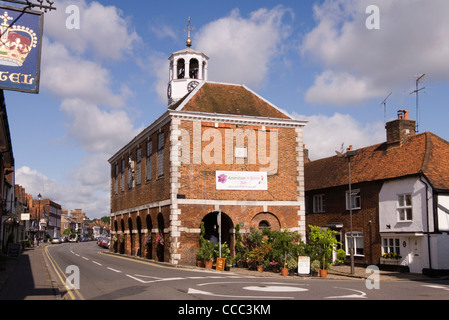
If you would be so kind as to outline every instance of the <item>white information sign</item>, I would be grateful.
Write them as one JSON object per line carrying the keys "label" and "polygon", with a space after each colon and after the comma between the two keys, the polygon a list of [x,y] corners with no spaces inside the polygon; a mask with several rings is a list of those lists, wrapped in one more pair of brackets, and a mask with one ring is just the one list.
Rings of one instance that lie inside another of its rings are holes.
{"label": "white information sign", "polygon": [[216,189],[219,190],[268,190],[267,177],[267,172],[241,171],[216,171]]}
{"label": "white information sign", "polygon": [[306,256],[299,256],[298,259],[298,274],[309,274],[310,272],[310,257]]}

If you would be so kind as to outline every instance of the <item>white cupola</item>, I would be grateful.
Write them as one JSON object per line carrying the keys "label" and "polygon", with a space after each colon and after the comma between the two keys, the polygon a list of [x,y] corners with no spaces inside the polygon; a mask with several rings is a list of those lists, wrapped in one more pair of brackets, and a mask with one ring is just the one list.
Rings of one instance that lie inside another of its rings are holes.
{"label": "white cupola", "polygon": [[170,61],[169,66],[169,81],[167,91],[168,104],[169,106],[175,103],[191,91],[202,82],[207,81],[207,65],[209,57],[204,54],[204,53],[196,51],[190,48],[192,42],[190,36],[191,29],[190,24],[190,18],[186,30],[188,32],[188,37],[186,42],[187,48],[183,50],[174,53],[167,59]]}

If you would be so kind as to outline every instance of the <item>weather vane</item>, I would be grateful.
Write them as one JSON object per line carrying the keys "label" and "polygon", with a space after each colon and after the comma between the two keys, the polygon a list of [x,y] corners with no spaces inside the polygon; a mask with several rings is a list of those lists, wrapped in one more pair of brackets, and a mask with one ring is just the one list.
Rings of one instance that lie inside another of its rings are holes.
{"label": "weather vane", "polygon": [[195,28],[191,28],[190,25],[191,20],[189,16],[188,20],[188,24],[185,30],[183,30],[188,32],[188,37],[186,43],[187,47],[189,47],[190,48],[192,43],[190,35],[191,31],[195,30],[193,29]]}

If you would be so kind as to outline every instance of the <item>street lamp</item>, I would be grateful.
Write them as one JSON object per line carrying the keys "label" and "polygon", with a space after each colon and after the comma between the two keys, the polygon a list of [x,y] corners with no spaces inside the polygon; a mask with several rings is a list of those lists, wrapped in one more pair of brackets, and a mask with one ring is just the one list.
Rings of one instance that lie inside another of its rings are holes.
{"label": "street lamp", "polygon": [[351,274],[355,274],[354,259],[354,241],[353,232],[352,213],[352,209],[353,205],[352,200],[352,192],[351,171],[351,157],[355,156],[358,152],[356,150],[352,150],[352,146],[350,146],[345,153],[340,152],[336,151],[338,157],[344,157],[348,159],[348,168],[349,190],[349,200],[350,222],[350,250],[351,270]]}
{"label": "street lamp", "polygon": [[351,245],[350,249],[351,269],[351,274],[355,274],[354,261],[354,242],[353,233],[352,212],[352,206],[353,208],[352,201],[351,179],[351,157],[356,156],[357,152],[351,148],[351,150],[347,150],[346,155],[347,160],[348,158],[348,165],[349,187],[349,199],[350,221],[350,241]]}
{"label": "street lamp", "polygon": [[38,235],[40,238],[41,234],[41,222],[40,224],[41,218],[41,208],[40,210],[41,205],[41,201],[42,197],[40,193],[38,195],[39,204],[38,207]]}

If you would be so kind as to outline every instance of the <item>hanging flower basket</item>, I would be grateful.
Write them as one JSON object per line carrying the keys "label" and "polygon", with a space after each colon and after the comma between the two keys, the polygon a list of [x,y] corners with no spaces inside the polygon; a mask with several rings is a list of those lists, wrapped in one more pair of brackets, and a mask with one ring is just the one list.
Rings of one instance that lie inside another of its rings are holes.
{"label": "hanging flower basket", "polygon": [[151,234],[146,237],[146,241],[145,242],[147,246],[150,246],[152,242],[152,239]]}
{"label": "hanging flower basket", "polygon": [[157,238],[156,240],[159,245],[163,246],[164,244],[164,239],[162,233],[160,233]]}

